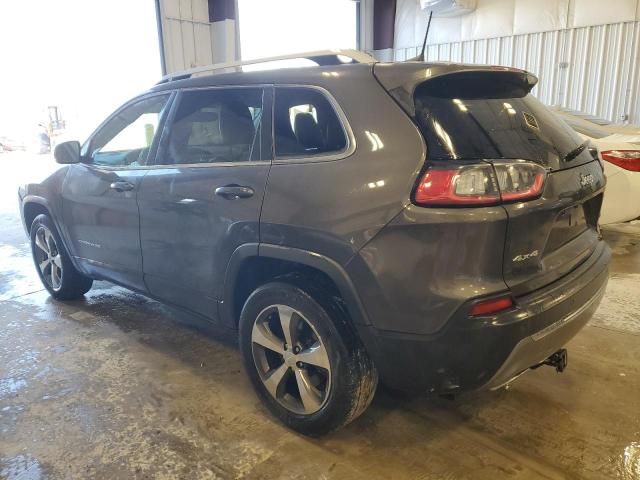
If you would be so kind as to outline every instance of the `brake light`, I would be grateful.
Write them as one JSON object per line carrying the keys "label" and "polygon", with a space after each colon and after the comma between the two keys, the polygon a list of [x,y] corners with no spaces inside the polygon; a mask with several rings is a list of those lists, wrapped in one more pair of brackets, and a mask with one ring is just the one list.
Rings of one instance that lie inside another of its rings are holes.
{"label": "brake light", "polygon": [[428,169],[421,179],[416,190],[415,197],[416,203],[423,205],[487,205],[498,204],[500,200],[497,184],[492,175],[492,168],[489,164],[470,167],[465,167],[453,169]]}
{"label": "brake light", "polygon": [[495,205],[501,202],[521,201],[530,200],[541,195],[546,177],[546,172],[544,168],[532,162],[522,161],[496,161],[492,164],[486,163],[449,168],[431,167],[423,175],[417,185],[414,196],[415,203],[422,206],[480,206]]}
{"label": "brake light", "polygon": [[511,296],[506,296],[497,298],[481,301],[473,305],[470,315],[473,316],[488,316],[513,307],[514,303]]}
{"label": "brake light", "polygon": [[631,171],[640,172],[640,151],[634,150],[609,150],[607,151],[602,151],[601,154],[603,159],[626,170]]}

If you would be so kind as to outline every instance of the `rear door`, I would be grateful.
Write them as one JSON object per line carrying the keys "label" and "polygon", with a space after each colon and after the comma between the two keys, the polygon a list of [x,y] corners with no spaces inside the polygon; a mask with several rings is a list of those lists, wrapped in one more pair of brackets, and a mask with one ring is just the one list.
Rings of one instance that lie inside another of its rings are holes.
{"label": "rear door", "polygon": [[502,202],[509,216],[504,252],[503,278],[516,295],[542,287],[567,273],[588,257],[596,247],[599,237],[597,226],[605,181],[601,166],[591,153],[583,139],[532,96],[516,76],[497,72],[475,72],[463,71],[437,77],[418,86],[415,92],[415,115],[428,147],[428,162],[473,162],[484,161],[492,163],[500,181],[500,160],[525,160],[540,164],[548,171],[542,197],[525,202]]}
{"label": "rear door", "polygon": [[271,126],[270,117],[272,89],[268,87],[217,87],[181,91],[176,99],[162,138],[155,165],[142,180],[138,197],[141,218],[140,231],[145,283],[152,294],[164,300],[190,309],[213,319],[217,318],[217,302],[221,295],[225,270],[232,252],[241,244],[259,242],[259,222],[266,181],[271,162]]}

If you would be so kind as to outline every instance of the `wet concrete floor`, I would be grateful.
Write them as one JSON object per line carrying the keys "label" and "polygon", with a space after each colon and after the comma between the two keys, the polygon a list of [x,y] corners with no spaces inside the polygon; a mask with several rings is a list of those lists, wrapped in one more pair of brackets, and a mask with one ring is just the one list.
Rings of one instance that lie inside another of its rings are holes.
{"label": "wet concrete floor", "polygon": [[532,479],[539,478],[640,479],[640,228],[606,232],[615,254],[607,295],[592,322],[569,345],[570,367],[561,375],[546,367],[526,374],[508,390],[465,395],[453,401],[436,398],[395,398],[380,390],[370,408],[360,419],[338,433],[319,440],[301,437],[279,426],[260,405],[244,375],[234,339],[219,332],[199,330],[187,325],[192,319],[143,297],[100,281],[84,300],[64,303],[51,300],[39,284],[29,254],[29,246],[17,216],[15,186],[32,173],[52,168],[49,158],[2,154],[0,160],[3,170],[0,184],[0,479],[122,478],[373,479]]}

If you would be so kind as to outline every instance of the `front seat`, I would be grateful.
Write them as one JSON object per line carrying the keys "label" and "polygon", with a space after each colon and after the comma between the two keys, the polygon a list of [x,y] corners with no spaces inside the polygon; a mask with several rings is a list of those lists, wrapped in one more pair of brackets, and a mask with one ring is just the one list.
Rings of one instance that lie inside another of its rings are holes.
{"label": "front seat", "polygon": [[168,157],[166,163],[172,164],[190,163],[191,159],[189,157],[188,144],[192,129],[192,124],[189,120],[189,117],[175,123],[171,129],[170,138],[168,146]]}
{"label": "front seat", "polygon": [[246,105],[230,103],[221,105],[219,117],[220,119],[220,129],[223,143],[229,153],[229,161],[239,161],[250,160],[256,131],[252,117],[248,107]]}

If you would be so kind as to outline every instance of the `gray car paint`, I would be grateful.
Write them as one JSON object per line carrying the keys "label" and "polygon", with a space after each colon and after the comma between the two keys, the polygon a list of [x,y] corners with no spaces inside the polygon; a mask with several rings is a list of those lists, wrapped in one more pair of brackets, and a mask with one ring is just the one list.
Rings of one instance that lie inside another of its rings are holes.
{"label": "gray car paint", "polygon": [[[26,203],[37,198],[47,202],[74,259],[87,257],[80,269],[216,319],[219,304],[223,325],[234,326],[237,313],[230,308],[237,273],[246,259],[257,255],[288,260],[316,268],[329,276],[339,288],[353,322],[374,328],[366,334],[376,336],[381,332],[435,334],[476,299],[510,291],[504,277],[504,248],[510,219],[522,215],[522,223],[509,238],[530,238],[525,216],[515,206],[453,209],[411,206],[411,192],[428,153],[422,136],[403,110],[401,102],[390,97],[374,75],[371,63],[299,69],[223,74],[175,81],[154,86],[151,93],[215,86],[260,85],[306,85],[322,88],[340,106],[352,134],[353,150],[330,158],[276,159],[255,165],[182,168],[159,166],[104,172],[87,165],[74,165],[58,172],[58,179],[28,186],[21,193],[24,216]],[[566,180],[559,183],[567,203],[541,200],[540,209],[561,209],[578,199],[601,194],[605,182],[593,163],[580,166],[596,174],[596,184],[587,192]],[[128,195],[106,194],[103,186],[115,176],[135,181],[142,241],[131,238],[137,224]],[[210,200],[213,187],[229,183],[248,184],[258,192],[254,197],[232,201]],[[113,257],[105,258],[78,244],[79,236],[89,233],[111,249]],[[68,193],[63,197],[59,177],[64,175],[74,184],[77,171],[97,178],[86,185],[67,185]],[[143,258],[143,281],[106,266],[121,263],[138,271]],[[429,75],[450,73],[461,65],[425,65]],[[409,67],[397,66],[398,86],[404,89],[419,78],[406,80],[402,72]],[[116,260],[116,245],[121,245],[125,234],[131,241],[122,247],[128,261]],[[578,252],[571,245],[558,257],[567,261]],[[393,68],[384,66],[386,80],[395,78]],[[596,235],[590,238],[592,248],[603,241]],[[368,348],[375,348],[381,339],[370,341],[364,340]],[[595,272],[585,271],[584,276],[595,277]],[[518,282],[523,286],[531,275]]]}
{"label": "gray car paint", "polygon": [[[84,264],[84,270],[93,275],[102,276],[138,289],[144,289],[142,274],[142,261],[140,246],[140,223],[136,195],[140,180],[145,174],[146,170],[126,169],[107,169],[85,164],[78,164],[69,166],[61,194],[62,198],[62,221],[67,226],[68,236],[66,243],[72,250],[80,263]],[[120,192],[111,188],[111,184],[117,182],[131,182],[134,186],[133,190]]]}
{"label": "gray car paint", "polygon": [[[217,303],[221,299],[225,273],[231,256],[238,246],[259,242],[259,221],[271,159],[271,88],[267,87],[264,94],[264,112],[261,130],[264,160],[186,165],[168,165],[166,144],[169,136],[164,131],[156,157],[138,189],[138,200],[141,222],[140,228],[141,248],[144,265],[143,269],[145,284],[152,295],[217,320]],[[251,189],[253,195],[247,198],[229,198],[216,195],[216,188],[237,185]],[[169,129],[173,118],[170,113],[167,123]],[[175,106],[181,101],[177,96]]]}

